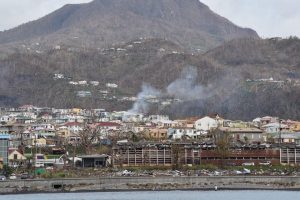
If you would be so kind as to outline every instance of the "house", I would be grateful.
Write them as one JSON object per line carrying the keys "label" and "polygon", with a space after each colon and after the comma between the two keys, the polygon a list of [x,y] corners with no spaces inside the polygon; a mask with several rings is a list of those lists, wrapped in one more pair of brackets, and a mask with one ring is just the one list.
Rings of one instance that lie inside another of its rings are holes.
{"label": "house", "polygon": [[196,130],[209,131],[212,129],[216,128],[218,127],[218,123],[217,120],[207,116],[205,117],[204,117],[196,121],[195,122],[194,127],[195,125]]}
{"label": "house", "polygon": [[275,122],[274,123],[270,123],[262,126],[262,129],[267,133],[274,133],[282,131],[286,131],[290,129],[289,128],[287,125],[281,123]]}
{"label": "house", "polygon": [[99,128],[102,133],[105,133],[111,131],[116,131],[121,130],[122,126],[121,124],[114,122],[99,122],[95,124],[92,126]]}
{"label": "house", "polygon": [[51,122],[53,118],[52,115],[51,115],[47,113],[44,114],[40,117],[43,123],[47,123]]}
{"label": "house", "polygon": [[274,123],[278,121],[278,119],[279,118],[270,116],[266,116],[261,118],[260,119],[260,123],[261,125],[265,125],[270,123]]}
{"label": "house", "polygon": [[44,138],[35,138],[31,140],[31,145],[34,146],[41,147],[45,147],[47,144],[47,140]]}
{"label": "house", "polygon": [[243,142],[247,143],[260,142],[265,142],[266,140],[266,136],[263,136],[263,131],[257,128],[236,128],[224,127],[220,127],[219,129],[218,127],[217,138],[219,138],[223,136],[218,134],[227,134],[232,140],[232,142]]}
{"label": "house", "polygon": [[72,145],[78,145],[81,141],[81,137],[76,133],[70,133],[68,140],[68,143]]}
{"label": "house", "polygon": [[109,166],[111,162],[110,161],[110,157],[108,155],[102,154],[103,155],[97,154],[93,154],[95,155],[87,155],[77,156],[82,159],[82,167],[85,168],[98,168],[105,167]]}
{"label": "house", "polygon": [[113,83],[106,83],[106,87],[111,88],[117,88],[119,86],[117,84]]}
{"label": "house", "polygon": [[99,85],[99,81],[90,81],[90,84],[94,86],[98,86]]}
{"label": "house", "polygon": [[177,122],[170,120],[154,120],[151,122],[157,125],[157,127],[164,128],[176,127],[178,124]]}
{"label": "house", "polygon": [[81,85],[88,85],[87,81],[83,80],[82,81],[78,81],[78,84]]}
{"label": "house", "polygon": [[92,95],[91,91],[77,91],[77,96],[80,97],[88,97]]}
{"label": "house", "polygon": [[83,124],[82,124],[78,122],[67,122],[69,123],[65,123],[64,126],[67,127],[67,128],[70,132],[77,133],[83,130]]}
{"label": "house", "polygon": [[22,112],[28,111],[32,111],[35,107],[32,105],[24,105],[22,106],[21,106],[17,109],[20,111],[24,111]]}
{"label": "house", "polygon": [[0,125],[0,134],[10,134],[14,132],[13,127],[13,125]]}
{"label": "house", "polygon": [[174,120],[177,124],[178,127],[183,127],[194,128],[195,124],[195,122],[200,118],[196,117],[190,117],[190,118],[175,120]]}
{"label": "house", "polygon": [[132,131],[134,133],[140,133],[144,132],[149,131],[150,128],[155,128],[155,126],[151,125],[150,126],[146,125],[136,125],[128,123],[126,123],[126,127],[128,131]]}
{"label": "house", "polygon": [[289,130],[293,132],[300,132],[300,122],[298,121],[287,120],[286,122],[289,127]]}
{"label": "house", "polygon": [[253,119],[252,122],[255,127],[260,127],[261,125],[261,118],[258,117],[258,118]]}
{"label": "house", "polygon": [[22,115],[19,115],[15,117],[15,119],[16,123],[21,124],[28,124],[33,123],[37,120],[31,118],[31,117],[26,116]]}
{"label": "house", "polygon": [[223,127],[239,128],[246,128],[250,127],[250,123],[241,121],[240,120],[234,121],[228,120],[224,120],[223,123]]}
{"label": "house", "polygon": [[26,157],[18,151],[17,150],[13,150],[11,151],[10,152],[8,157],[9,165],[9,166],[13,167],[17,167],[23,165],[25,163],[26,159]]}
{"label": "house", "polygon": [[299,145],[300,143],[300,132],[295,133],[287,132],[279,133],[277,132],[272,134],[272,138],[273,138],[275,143],[280,144],[295,144]]}
{"label": "house", "polygon": [[81,113],[82,111],[82,109],[80,108],[74,108],[70,111],[74,114],[78,114],[77,115]]}
{"label": "house", "polygon": [[14,117],[13,117],[9,115],[2,115],[4,116],[0,116],[0,121],[1,125],[3,123],[9,123],[14,121]]}
{"label": "house", "polygon": [[70,136],[70,131],[69,131],[67,126],[61,126],[61,128],[60,126],[56,132],[56,135],[60,136],[58,137],[69,138]]}
{"label": "house", "polygon": [[146,138],[158,140],[163,140],[167,139],[167,135],[168,129],[160,128],[152,127],[148,129],[146,129],[148,130],[144,132],[144,135]]}
{"label": "house", "polygon": [[181,139],[184,137],[186,137],[192,139],[196,139],[203,135],[207,134],[206,133],[205,131],[201,131],[194,128],[180,127],[182,128],[177,127],[179,128],[169,128],[168,131],[167,135],[169,139],[174,139],[172,140]]}

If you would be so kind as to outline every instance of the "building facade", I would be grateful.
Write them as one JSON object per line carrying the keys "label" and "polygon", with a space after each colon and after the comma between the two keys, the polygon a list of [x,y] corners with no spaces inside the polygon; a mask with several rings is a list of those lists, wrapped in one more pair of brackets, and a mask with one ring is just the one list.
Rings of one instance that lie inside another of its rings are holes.
{"label": "building facade", "polygon": [[10,136],[7,134],[0,134],[0,158],[1,156],[3,160],[3,164],[6,165],[8,164],[8,154],[9,140]]}

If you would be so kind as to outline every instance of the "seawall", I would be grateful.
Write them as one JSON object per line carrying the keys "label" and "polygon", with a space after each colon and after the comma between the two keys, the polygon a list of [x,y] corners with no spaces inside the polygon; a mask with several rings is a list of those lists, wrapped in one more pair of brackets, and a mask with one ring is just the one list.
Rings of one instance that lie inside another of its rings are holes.
{"label": "seawall", "polygon": [[219,190],[256,189],[267,189],[290,190],[300,190],[300,177],[280,176],[226,176],[200,177],[189,176],[187,177],[101,177],[72,179],[47,179],[25,180],[18,180],[0,181],[0,194],[23,193],[54,192],[67,192],[90,191],[121,191],[144,190],[214,190],[216,185]]}

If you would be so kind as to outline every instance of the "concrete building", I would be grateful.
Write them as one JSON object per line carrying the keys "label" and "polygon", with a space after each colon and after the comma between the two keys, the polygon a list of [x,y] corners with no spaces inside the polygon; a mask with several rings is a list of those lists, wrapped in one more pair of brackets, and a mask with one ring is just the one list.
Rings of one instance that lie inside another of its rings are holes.
{"label": "concrete building", "polygon": [[100,154],[96,154],[94,155],[83,155],[78,157],[82,159],[82,167],[85,168],[93,168],[106,167],[110,164],[110,160],[108,155],[103,155],[105,154],[99,155]]}
{"label": "concrete building", "polygon": [[259,142],[266,142],[266,136],[263,136],[263,131],[257,128],[234,128],[224,127],[220,127],[219,129],[219,133],[220,135],[217,137],[224,135],[224,134],[228,134],[228,136],[232,138],[233,142],[241,141],[244,142],[248,143]]}
{"label": "concrete building", "polygon": [[207,116],[205,117],[204,117],[200,119],[195,122],[195,128],[198,130],[208,131],[214,128],[217,128],[218,126],[218,124],[217,120],[214,119]]}
{"label": "concrete building", "polygon": [[2,157],[3,161],[3,163],[4,165],[8,164],[8,153],[9,141],[10,135],[6,134],[0,134],[0,157]]}

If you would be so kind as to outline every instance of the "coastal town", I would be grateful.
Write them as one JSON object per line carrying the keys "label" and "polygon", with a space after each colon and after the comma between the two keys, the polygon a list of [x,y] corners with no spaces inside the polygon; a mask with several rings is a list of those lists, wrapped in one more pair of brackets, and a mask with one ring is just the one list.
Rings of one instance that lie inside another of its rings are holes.
{"label": "coastal town", "polygon": [[[59,172],[62,177],[68,177],[66,171],[72,170],[79,174],[87,169],[102,170],[103,176],[111,175],[112,169],[118,169],[113,175],[128,176],[134,175],[133,169],[148,170],[160,170],[161,175],[167,171],[172,175],[178,175],[192,172],[181,172],[180,169],[202,169],[201,174],[209,174],[205,168],[222,168],[231,167],[236,168],[233,174],[250,174],[247,168],[262,166],[266,168],[273,166],[298,166],[300,162],[300,121],[285,119],[269,116],[264,116],[248,121],[225,119],[216,113],[209,113],[205,116],[199,116],[182,119],[172,119],[164,115],[146,115],[124,111],[114,112],[108,112],[103,109],[83,109],[79,108],[67,109],[58,109],[26,105],[16,108],[1,108],[0,115],[0,165],[2,173],[1,179],[23,179],[47,177],[49,173]],[[215,171],[213,175],[217,175],[221,172]],[[109,173],[107,169],[111,169]]]}

